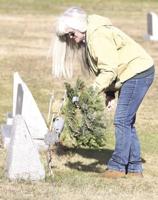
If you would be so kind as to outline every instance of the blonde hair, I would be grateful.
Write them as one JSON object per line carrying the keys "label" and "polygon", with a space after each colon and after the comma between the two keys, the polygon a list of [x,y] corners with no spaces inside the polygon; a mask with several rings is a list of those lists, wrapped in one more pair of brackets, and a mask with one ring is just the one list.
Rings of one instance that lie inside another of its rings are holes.
{"label": "blonde hair", "polygon": [[[53,45],[52,56],[52,73],[54,77],[59,78],[63,77],[66,78],[71,78],[73,75],[73,64],[75,59],[77,58],[76,55],[81,58],[81,62],[85,60],[84,57],[86,57],[82,54],[86,53],[84,51],[85,48],[83,44],[77,44],[67,35],[67,29],[69,28],[80,31],[81,32],[85,32],[87,28],[87,15],[85,11],[80,8],[76,7],[72,7],[68,9],[58,18],[58,19],[56,23],[56,33]],[[84,52],[80,54],[81,53],[79,51]]]}

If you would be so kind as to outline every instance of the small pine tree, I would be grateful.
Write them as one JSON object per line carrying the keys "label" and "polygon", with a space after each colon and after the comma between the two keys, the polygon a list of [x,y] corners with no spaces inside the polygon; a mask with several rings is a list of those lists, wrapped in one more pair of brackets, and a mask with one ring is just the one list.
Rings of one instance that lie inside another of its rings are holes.
{"label": "small pine tree", "polygon": [[[87,88],[84,83],[84,82],[79,79],[78,79],[74,88],[69,83],[65,83],[66,90],[67,94],[67,100],[63,110],[63,113],[65,117],[65,128],[68,131],[73,142],[73,145],[77,147],[82,147],[97,148],[101,147],[105,145],[105,134],[106,124],[104,108],[103,102],[99,95],[95,93],[95,91],[91,88],[93,87]],[[78,101],[73,101],[74,97],[78,99]]]}

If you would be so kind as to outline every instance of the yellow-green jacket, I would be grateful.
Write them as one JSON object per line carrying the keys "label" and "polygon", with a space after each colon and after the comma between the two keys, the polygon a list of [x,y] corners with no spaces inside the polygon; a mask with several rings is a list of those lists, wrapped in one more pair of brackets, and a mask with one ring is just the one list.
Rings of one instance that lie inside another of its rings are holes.
{"label": "yellow-green jacket", "polygon": [[141,46],[128,36],[120,30],[112,25],[109,19],[101,16],[95,15],[90,15],[88,18],[88,23],[86,37],[87,49],[87,53],[88,61],[91,67],[91,69],[97,76],[94,84],[96,88],[97,88],[99,92],[103,90],[110,90],[110,88],[113,84],[115,80],[115,89],[120,88],[121,84],[135,75],[144,71],[151,67],[154,64],[152,59]]}

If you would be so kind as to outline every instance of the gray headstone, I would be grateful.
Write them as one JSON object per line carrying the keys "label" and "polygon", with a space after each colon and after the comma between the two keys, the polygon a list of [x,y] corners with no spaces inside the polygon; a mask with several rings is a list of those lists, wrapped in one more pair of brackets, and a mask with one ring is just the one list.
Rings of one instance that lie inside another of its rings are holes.
{"label": "gray headstone", "polygon": [[6,149],[7,148],[10,142],[11,134],[12,125],[3,124],[2,126],[1,124],[1,130],[3,145]]}
{"label": "gray headstone", "polygon": [[7,154],[7,177],[12,180],[28,180],[35,181],[40,180],[45,178],[45,171],[43,166],[40,160],[40,157],[37,149],[32,139],[26,124],[22,116],[17,114],[14,118],[13,122],[11,138],[11,142],[10,142]]}
{"label": "gray headstone", "polygon": [[149,35],[153,35],[153,24],[152,21],[153,23],[152,18],[152,13],[148,13],[147,16],[147,30]]}
{"label": "gray headstone", "polygon": [[147,34],[145,38],[150,40],[157,41],[158,41],[158,16],[157,14],[153,12],[149,12],[147,15]]}
{"label": "gray headstone", "polygon": [[7,113],[7,119],[6,124],[2,124],[1,127],[1,131],[3,146],[5,148],[7,148],[10,142],[11,135],[11,131],[13,122],[12,113]]}

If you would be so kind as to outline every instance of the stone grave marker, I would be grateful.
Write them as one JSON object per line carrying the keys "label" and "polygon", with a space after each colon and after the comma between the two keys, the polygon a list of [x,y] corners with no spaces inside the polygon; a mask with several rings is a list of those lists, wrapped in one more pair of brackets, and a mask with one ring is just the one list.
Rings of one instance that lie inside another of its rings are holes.
{"label": "stone grave marker", "polygon": [[[33,139],[44,139],[45,134],[48,132],[48,128],[47,127],[44,119],[35,101],[35,100],[26,84],[24,82],[21,78],[17,72],[15,73],[14,74],[14,79],[13,98],[13,118],[16,114],[20,114],[17,112],[21,111],[21,114],[26,122],[30,131],[30,133]],[[19,86],[20,83],[20,88]],[[21,106],[22,104],[22,108]]]}
{"label": "stone grave marker", "polygon": [[158,16],[157,14],[153,12],[149,12],[147,15],[147,35],[145,37],[146,39],[154,41],[158,41]]}
{"label": "stone grave marker", "polygon": [[[7,120],[9,119],[10,124],[5,124],[1,126],[2,137],[5,148],[9,144],[11,136],[12,122],[14,118],[17,114],[23,115],[22,116],[28,127],[30,134],[34,141],[38,149],[46,149],[49,147],[45,144],[44,139],[45,135],[48,133],[48,129],[45,121],[36,103],[34,98],[31,93],[31,92],[25,83],[21,78],[18,73],[17,71],[15,74],[14,72],[13,91],[13,106],[12,113],[9,114]],[[10,116],[12,116],[12,121],[10,117]]]}
{"label": "stone grave marker", "polygon": [[21,115],[17,115],[14,117],[11,136],[11,140],[8,148],[7,155],[7,167],[6,165],[7,171],[7,177],[11,180],[29,180],[34,181],[41,180],[45,178],[45,171],[40,159],[38,151],[33,141],[26,123],[25,122],[25,121]]}

